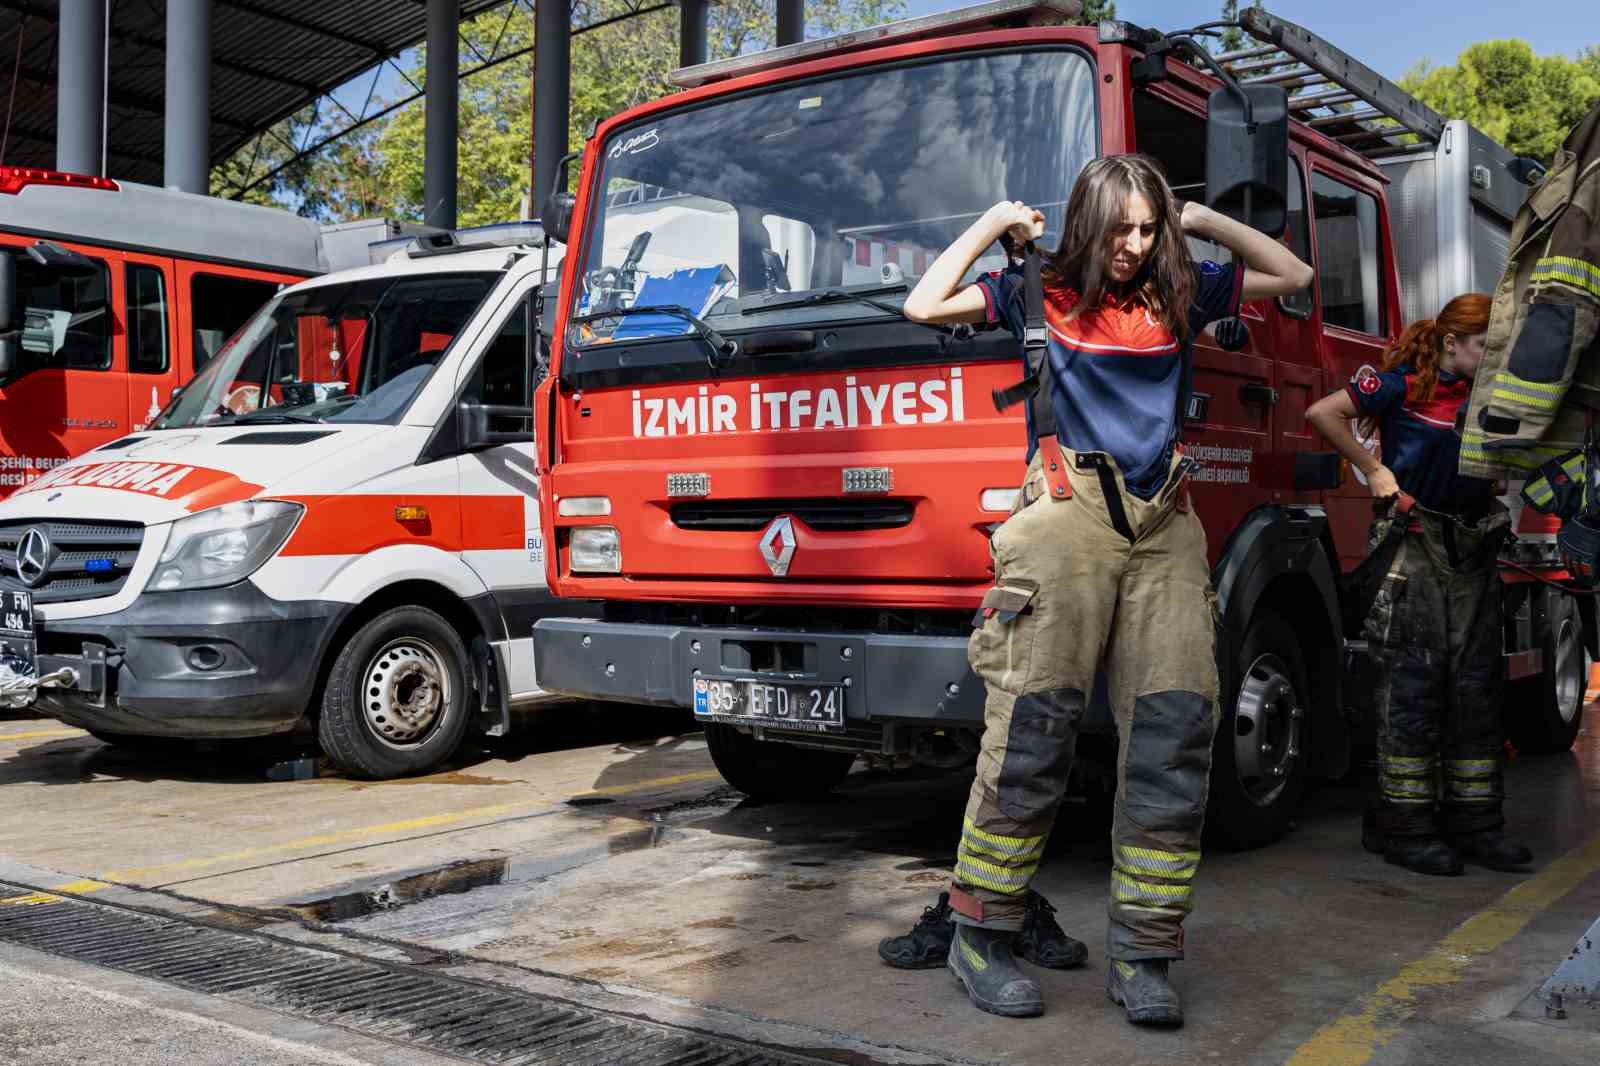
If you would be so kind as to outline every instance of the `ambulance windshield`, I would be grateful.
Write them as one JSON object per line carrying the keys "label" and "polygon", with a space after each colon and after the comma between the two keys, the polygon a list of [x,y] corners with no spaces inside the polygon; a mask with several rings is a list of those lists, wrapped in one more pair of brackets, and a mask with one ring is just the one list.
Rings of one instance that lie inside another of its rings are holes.
{"label": "ambulance windshield", "polygon": [[[673,305],[699,316],[718,331],[731,333],[808,321],[883,320],[886,311],[827,291],[865,293],[896,307],[937,254],[998,199],[1025,200],[1047,215],[1047,239],[1059,233],[1070,183],[1096,152],[1095,85],[1090,62],[1076,50],[987,53],[872,68],[710,102],[617,130],[606,143],[599,214],[591,225],[570,344],[682,336],[690,327],[681,316],[613,313],[622,308]],[[1004,266],[997,246],[974,270]]]}
{"label": "ambulance windshield", "polygon": [[263,307],[212,359],[151,426],[166,429],[232,422],[348,422],[393,423],[402,415],[459,332],[502,275],[492,272],[385,276],[282,293]]}

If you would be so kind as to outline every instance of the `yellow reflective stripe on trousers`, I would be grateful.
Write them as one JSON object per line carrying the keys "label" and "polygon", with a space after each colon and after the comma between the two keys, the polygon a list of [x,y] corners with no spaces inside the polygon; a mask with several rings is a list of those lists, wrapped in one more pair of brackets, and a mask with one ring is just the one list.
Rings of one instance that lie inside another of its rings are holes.
{"label": "yellow reflective stripe on trousers", "polygon": [[1499,791],[1493,781],[1478,781],[1451,779],[1446,786],[1447,794],[1454,797],[1481,798],[1492,798],[1499,795]]}
{"label": "yellow reflective stripe on trousers", "polygon": [[1405,775],[1423,775],[1432,773],[1437,762],[1436,758],[1432,756],[1414,757],[1382,755],[1380,759],[1384,771]]}
{"label": "yellow reflective stripe on trousers", "polygon": [[1025,889],[1038,863],[1030,864],[1024,868],[1009,869],[985,862],[968,854],[959,854],[954,873],[955,879],[959,882],[976,886],[1005,895],[1020,895]]}
{"label": "yellow reflective stripe on trousers", "polygon": [[1007,854],[992,850],[982,843],[970,837],[963,837],[958,848],[959,854],[971,854],[975,856],[984,856],[984,861],[993,860],[1004,866],[1015,866],[1021,864],[1036,867],[1043,854],[1044,846],[1042,842],[1034,851],[1022,854]]}
{"label": "yellow reflective stripe on trousers", "polygon": [[1445,761],[1446,771],[1454,776],[1469,775],[1482,776],[1493,772],[1499,768],[1500,760],[1496,758],[1484,759],[1458,760],[1454,759]]}
{"label": "yellow reflective stripe on trousers", "polygon": [[1022,855],[1041,849],[1045,842],[1045,836],[1016,837],[997,834],[981,829],[969,817],[964,819],[964,835],[982,842],[985,846],[985,850],[993,854],[1010,855]]}
{"label": "yellow reflective stripe on trousers", "polygon": [[1172,852],[1156,849],[1127,846],[1117,846],[1114,865],[1130,874],[1147,873],[1175,879],[1188,880],[1194,876],[1200,859],[1200,851]]}
{"label": "yellow reflective stripe on trousers", "polygon": [[1542,257],[1537,261],[1530,282],[1536,284],[1554,281],[1581,289],[1600,298],[1600,267],[1581,259],[1562,256]]}
{"label": "yellow reflective stripe on trousers", "polygon": [[1160,884],[1135,879],[1114,868],[1112,876],[1113,900],[1120,904],[1168,906],[1183,911],[1191,910],[1192,905],[1193,886],[1188,884],[1178,885]]}
{"label": "yellow reflective stripe on trousers", "polygon": [[1396,776],[1384,773],[1381,778],[1382,787],[1386,793],[1393,793],[1417,796],[1432,796],[1434,792],[1434,783],[1431,778],[1422,779]]}

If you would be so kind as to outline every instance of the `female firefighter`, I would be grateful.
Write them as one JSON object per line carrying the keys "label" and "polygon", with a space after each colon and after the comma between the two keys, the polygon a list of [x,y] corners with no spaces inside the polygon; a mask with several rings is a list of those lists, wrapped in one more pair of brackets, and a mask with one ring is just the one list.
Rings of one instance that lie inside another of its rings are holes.
{"label": "female firefighter", "polygon": [[[1467,859],[1495,869],[1514,869],[1531,862],[1531,853],[1502,832],[1500,689],[1502,623],[1497,554],[1509,521],[1490,481],[1458,476],[1457,415],[1467,405],[1484,348],[1492,301],[1484,294],[1468,293],[1451,300],[1436,318],[1413,323],[1386,351],[1377,372],[1365,367],[1348,386],[1317,401],[1306,414],[1314,426],[1363,475],[1375,502],[1371,539],[1377,587],[1364,627],[1378,665],[1376,692],[1380,765],[1378,794],[1364,821],[1363,844],[1389,861],[1423,874],[1457,875]],[[1379,431],[1381,458],[1362,447],[1351,430],[1354,419]],[[1443,796],[1436,794],[1442,758]]]}
{"label": "female firefighter", "polygon": [[[1181,1025],[1181,1004],[1168,979],[1168,963],[1182,957],[1182,921],[1190,908],[1217,712],[1213,601],[1203,530],[1189,503],[1186,481],[1191,465],[1178,443],[1192,343],[1209,322],[1236,314],[1239,302],[1285,295],[1311,283],[1311,270],[1280,243],[1202,206],[1175,200],[1156,162],[1126,154],[1092,161],[1072,186],[1059,248],[1043,255],[1044,398],[1029,411],[1029,461],[1017,505],[990,541],[996,576],[969,647],[969,660],[987,687],[986,726],[949,894],[956,925],[947,964],[980,1009],[1012,1017],[1042,1013],[1041,991],[1014,961],[1013,942],[1028,909],[1029,887],[1063,796],[1078,724],[1102,663],[1122,744],[1112,843],[1107,993],[1135,1024]],[[1029,312],[1027,269],[1020,264],[962,287],[959,282],[982,253],[1005,234],[1018,243],[1042,237],[1044,216],[1020,202],[993,206],[934,262],[904,303],[905,315],[920,322],[1004,325],[1025,339]],[[1185,232],[1214,241],[1234,253],[1230,265],[1192,261]]]}

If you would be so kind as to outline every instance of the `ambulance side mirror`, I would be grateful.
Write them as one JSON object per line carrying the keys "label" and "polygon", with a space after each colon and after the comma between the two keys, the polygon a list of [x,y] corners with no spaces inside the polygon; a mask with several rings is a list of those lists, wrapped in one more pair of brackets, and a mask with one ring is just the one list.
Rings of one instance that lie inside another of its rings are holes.
{"label": "ambulance side mirror", "polygon": [[20,333],[14,320],[17,302],[17,275],[15,258],[8,250],[0,249],[0,381],[10,380],[17,366],[20,355]]}
{"label": "ambulance side mirror", "polygon": [[1271,236],[1281,237],[1287,226],[1287,200],[1289,135],[1287,93],[1279,86],[1252,85],[1216,89],[1210,96],[1207,115],[1206,146],[1206,204],[1215,210]]}

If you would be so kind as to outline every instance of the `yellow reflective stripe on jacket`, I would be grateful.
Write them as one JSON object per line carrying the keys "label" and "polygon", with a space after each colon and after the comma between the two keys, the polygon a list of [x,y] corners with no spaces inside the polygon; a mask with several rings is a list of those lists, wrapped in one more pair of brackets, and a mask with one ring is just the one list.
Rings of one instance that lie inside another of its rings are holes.
{"label": "yellow reflective stripe on jacket", "polygon": [[1128,846],[1118,846],[1115,850],[1115,867],[1130,874],[1147,873],[1174,879],[1187,880],[1194,876],[1200,859],[1200,851],[1173,852],[1157,849]]}
{"label": "yellow reflective stripe on jacket", "polygon": [[1550,256],[1537,259],[1530,281],[1534,284],[1555,282],[1575,287],[1600,298],[1600,267],[1581,259],[1564,256]]}
{"label": "yellow reflective stripe on jacket", "polygon": [[1563,385],[1531,382],[1504,371],[1495,378],[1491,393],[1494,399],[1543,410],[1556,410],[1567,390]]}

